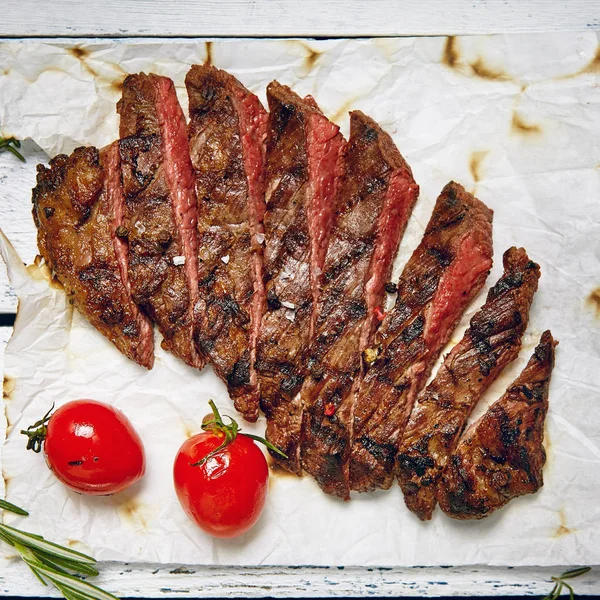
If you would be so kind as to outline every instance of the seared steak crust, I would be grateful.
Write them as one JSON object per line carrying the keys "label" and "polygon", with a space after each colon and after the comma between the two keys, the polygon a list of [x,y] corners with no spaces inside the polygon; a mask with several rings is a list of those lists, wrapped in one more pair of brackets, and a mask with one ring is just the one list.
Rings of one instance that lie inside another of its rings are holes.
{"label": "seared steak crust", "polygon": [[393,480],[394,463],[401,437],[417,394],[425,382],[433,365],[465,308],[481,288],[489,272],[492,253],[491,227],[492,211],[457,184],[451,181],[444,189],[439,197],[421,243],[406,264],[397,287],[398,295],[395,306],[385,318],[376,336],[375,347],[379,356],[365,376],[360,388],[354,414],[354,435],[350,466],[351,488],[360,491],[368,491],[378,488],[389,488]]}
{"label": "seared steak crust", "polygon": [[[351,114],[351,135],[344,152],[343,162],[345,171],[336,200],[335,217],[323,271],[320,300],[316,308],[315,336],[308,355],[308,377],[302,389],[303,420],[301,450],[303,468],[312,475],[326,492],[347,499],[349,495],[348,466],[354,394],[353,384],[360,380],[361,351],[370,344],[377,317],[375,312],[384,304],[384,285],[389,279],[395,253],[418,194],[418,189],[410,169],[387,134],[369,117],[357,111]],[[379,246],[390,244],[390,251],[376,252]]]}
{"label": "seared steak crust", "polygon": [[[189,138],[198,207],[199,272],[199,299],[195,309],[194,337],[199,350],[209,358],[217,375],[224,380],[237,409],[251,422],[258,418],[259,400],[254,364],[254,349],[257,329],[264,309],[262,287],[262,246],[257,239],[262,230],[259,220],[264,212],[263,146],[267,115],[258,98],[249,92],[232,76],[209,65],[195,65],[186,76],[190,113]],[[258,159],[255,171],[246,166],[253,155]],[[243,127],[243,118],[251,122],[249,126]]]}
{"label": "seared steak crust", "polygon": [[[115,237],[115,203],[120,201],[118,153],[114,144],[99,152],[94,147],[78,148],[70,156],[60,155],[51,160],[48,168],[38,164],[37,185],[33,191],[33,216],[38,232],[38,245],[40,253],[54,274],[64,287],[71,303],[106,337],[125,355],[146,368],[152,368],[154,359],[152,325],[133,302],[125,273],[121,272]],[[111,184],[116,178],[116,189],[111,189]]]}
{"label": "seared steak crust", "polygon": [[[330,203],[335,187],[333,170],[320,174],[311,170],[311,158],[316,146],[325,151],[321,156],[329,161],[339,155],[342,139],[337,127],[327,121],[312,101],[303,100],[285,86],[272,82],[266,90],[270,110],[266,154],[266,194],[264,276],[267,306],[258,340],[256,368],[259,379],[261,406],[267,417],[266,438],[288,455],[289,459],[278,461],[286,468],[300,475],[299,445],[302,413],[300,399],[296,397],[305,378],[305,353],[312,336],[312,312],[318,274],[324,255],[316,246],[326,246],[329,223],[320,219],[321,233],[315,231],[315,221],[321,214],[313,204],[315,188],[330,180],[322,200]],[[316,136],[315,128],[323,135],[320,142],[311,144]]]}
{"label": "seared steak crust", "polygon": [[543,485],[543,468],[546,458],[543,442],[545,417],[548,409],[548,397],[550,378],[554,365],[555,343],[550,331],[546,331],[524,370],[503,395],[480,419],[469,428],[450,459],[438,489],[438,500],[441,508],[448,516],[458,519],[481,519],[518,496],[534,493]]}
{"label": "seared steak crust", "polygon": [[[194,280],[197,259],[194,241],[196,221],[188,206],[183,207],[179,197],[179,183],[173,175],[174,170],[186,176],[190,167],[183,115],[177,103],[174,89],[169,79],[143,73],[128,76],[123,85],[123,95],[117,106],[121,119],[119,149],[121,154],[125,207],[122,234],[127,237],[129,246],[129,276],[134,299],[154,320],[164,338],[163,346],[191,366],[202,367],[204,362],[194,347],[192,336],[192,313],[198,285]],[[170,106],[176,108],[169,116],[171,131],[183,125],[185,154],[175,169],[170,150],[175,136],[170,135],[161,111]]]}
{"label": "seared steak crust", "polygon": [[440,478],[464,428],[469,415],[481,396],[507,365],[516,358],[521,347],[521,338],[527,326],[530,306],[537,287],[540,273],[539,266],[530,260],[525,250],[512,247],[504,255],[504,273],[495,286],[490,289],[485,305],[474,315],[462,339],[447,356],[430,385],[419,395],[404,434],[397,459],[397,474],[408,508],[423,520],[430,519],[436,504],[436,489]]}

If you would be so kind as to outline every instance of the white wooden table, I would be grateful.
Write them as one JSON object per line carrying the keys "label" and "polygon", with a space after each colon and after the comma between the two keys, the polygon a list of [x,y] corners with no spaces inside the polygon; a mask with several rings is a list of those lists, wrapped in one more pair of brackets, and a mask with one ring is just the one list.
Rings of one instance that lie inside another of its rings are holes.
{"label": "white wooden table", "polygon": [[[349,37],[435,35],[529,32],[565,30],[586,31],[600,29],[600,3],[596,0],[437,0],[215,0],[172,0],[167,2],[147,0],[58,0],[54,2],[37,2],[33,0],[3,0],[0,12],[0,37],[16,38],[59,37],[119,38],[138,37]],[[260,597],[269,596],[323,597],[328,596],[544,595],[551,589],[550,578],[568,567],[545,568],[455,567],[386,569],[353,567],[344,569],[303,566],[248,568],[218,567],[186,568],[178,566],[102,564],[99,584],[120,596]],[[47,158],[30,144],[24,143],[23,151],[29,161],[24,166],[8,153],[0,153],[0,226],[9,237],[24,261],[31,262],[36,252],[29,197],[10,195],[8,182],[22,181],[21,190],[32,187],[35,177],[35,165]],[[46,593],[20,562],[0,557],[0,595],[34,596]],[[0,371],[2,367],[2,352],[11,332],[10,324],[17,307],[17,300],[8,283],[5,270],[0,266]],[[574,582],[578,594],[600,594],[599,569]],[[0,421],[0,438],[5,424]]]}

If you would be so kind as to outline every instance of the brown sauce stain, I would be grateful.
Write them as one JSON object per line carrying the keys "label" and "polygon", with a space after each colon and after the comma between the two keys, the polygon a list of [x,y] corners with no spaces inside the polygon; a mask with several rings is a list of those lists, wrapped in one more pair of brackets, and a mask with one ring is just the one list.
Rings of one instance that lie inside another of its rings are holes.
{"label": "brown sauce stain", "polygon": [[471,157],[469,163],[469,168],[473,178],[476,183],[480,181],[482,177],[481,170],[482,172],[481,166],[483,162],[489,153],[489,150],[485,150],[481,151],[476,151],[472,152]]}
{"label": "brown sauce stain", "polygon": [[122,78],[118,80],[114,80],[110,82],[110,88],[117,93],[121,94],[123,89],[123,86],[126,76],[123,76]]}
{"label": "brown sauce stain", "polygon": [[5,375],[3,379],[3,397],[6,401],[12,400],[12,395],[15,389],[16,385],[16,380],[6,375]]}
{"label": "brown sauce stain", "polygon": [[458,46],[458,42],[455,36],[449,36],[446,40],[443,52],[442,59],[442,63],[446,65],[451,68],[454,68],[458,64],[460,60],[460,56]]}
{"label": "brown sauce stain", "polygon": [[127,521],[137,528],[147,529],[149,527],[146,519],[142,513],[143,506],[133,498],[131,498],[119,506],[119,511],[126,521]]}
{"label": "brown sauce stain", "polygon": [[213,65],[213,61],[212,50],[213,42],[209,41],[206,41],[205,44],[206,56],[204,64],[207,65]]}
{"label": "brown sauce stain", "polygon": [[600,316],[600,286],[592,291],[589,295],[587,299],[588,304],[591,305],[594,310],[597,317]]}
{"label": "brown sauce stain", "polygon": [[6,76],[8,76],[10,74],[10,70],[11,69],[7,68],[3,71],[3,75]]}
{"label": "brown sauce stain", "polygon": [[542,129],[539,125],[526,122],[519,114],[516,110],[513,113],[511,124],[512,132],[523,135],[536,135],[542,133]]}
{"label": "brown sauce stain", "polygon": [[474,76],[487,80],[506,81],[512,79],[503,70],[491,66],[481,57],[470,63],[465,63],[461,58],[458,40],[455,36],[449,36],[446,41],[442,55],[441,62],[448,67],[468,76]]}
{"label": "brown sauce stain", "polygon": [[563,508],[561,508],[558,513],[559,519],[559,525],[554,533],[552,537],[556,539],[576,532],[577,530],[573,528],[568,527],[566,521],[566,516]]}
{"label": "brown sauce stain", "polygon": [[300,46],[304,53],[303,60],[303,64],[304,70],[308,73],[315,67],[323,53],[312,48],[306,43],[302,41],[298,40],[290,40],[285,43],[292,44],[296,47]]}
{"label": "brown sauce stain", "polygon": [[85,70],[94,77],[98,77],[98,73],[87,63],[87,59],[91,55],[90,51],[84,48],[80,47],[73,47],[68,49],[68,52],[74,57],[81,62],[82,65]]}
{"label": "brown sauce stain", "polygon": [[121,74],[117,78],[111,79],[102,75],[91,66],[86,60],[92,55],[91,51],[81,47],[73,47],[68,49],[68,53],[81,62],[82,67],[93,77],[99,79],[107,84],[110,89],[119,94],[122,92],[123,84],[127,74],[120,65],[113,63],[107,63],[113,68]]}
{"label": "brown sauce stain", "polygon": [[84,60],[88,57],[90,56],[90,51],[84,48],[77,46],[76,47],[72,47],[68,49],[68,52],[73,56],[79,60]]}
{"label": "brown sauce stain", "polygon": [[510,78],[501,70],[488,66],[480,56],[477,60],[470,64],[473,74],[483,79],[492,80],[507,80]]}
{"label": "brown sauce stain", "polygon": [[569,74],[556,77],[553,79],[560,80],[569,79],[577,77],[584,74],[600,74],[600,46],[598,46],[595,54],[591,61],[585,66],[579,70],[574,73]]}
{"label": "brown sauce stain", "polygon": [[336,111],[330,118],[331,121],[336,122],[346,116],[346,115],[350,110],[356,100],[354,97],[345,101]]}

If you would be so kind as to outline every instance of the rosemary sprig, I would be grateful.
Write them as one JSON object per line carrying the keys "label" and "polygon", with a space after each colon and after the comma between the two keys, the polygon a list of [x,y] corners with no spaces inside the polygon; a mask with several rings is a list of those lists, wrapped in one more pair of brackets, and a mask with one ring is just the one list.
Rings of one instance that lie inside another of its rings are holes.
{"label": "rosemary sprig", "polygon": [[18,150],[21,146],[20,141],[14,138],[4,138],[0,136],[0,151],[7,150],[16,156],[20,160],[23,162],[26,162],[26,160],[22,154]]}
{"label": "rosemary sprig", "polygon": [[[46,586],[50,583],[68,600],[119,600],[117,597],[85,581],[81,576],[96,576],[100,573],[95,567],[96,560],[92,557],[46,540],[42,536],[23,531],[8,525],[0,523],[0,539],[17,550],[23,560],[29,567],[39,581]],[[0,499],[0,508],[20,515],[27,516],[27,511],[8,502]]]}
{"label": "rosemary sprig", "polygon": [[570,600],[574,599],[575,594],[572,586],[565,581],[567,579],[571,579],[588,573],[592,568],[588,566],[567,571],[557,577],[551,577],[551,580],[555,582],[554,588],[552,590],[548,595],[543,598],[543,600],[557,600],[560,596],[562,594],[563,588],[567,588],[569,592]]}
{"label": "rosemary sprig", "polygon": [[[210,399],[209,404],[212,411],[212,415],[208,415],[204,418],[201,426],[204,431],[221,432],[224,436],[222,443],[217,447],[196,463],[192,463],[191,466],[202,466],[207,460],[221,451],[230,443],[242,432],[238,424],[233,418],[228,415],[224,415],[231,423],[225,424],[214,402]],[[286,459],[289,458],[281,450],[262,437],[247,433],[242,433],[245,436],[265,445],[268,449]]]}

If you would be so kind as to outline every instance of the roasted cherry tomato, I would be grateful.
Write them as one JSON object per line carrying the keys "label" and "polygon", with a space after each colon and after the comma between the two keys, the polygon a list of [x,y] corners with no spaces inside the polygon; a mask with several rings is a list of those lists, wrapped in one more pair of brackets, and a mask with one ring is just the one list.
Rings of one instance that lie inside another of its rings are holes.
{"label": "roasted cherry tomato", "polygon": [[216,537],[229,538],[244,534],[257,522],[264,507],[268,486],[269,469],[264,454],[253,440],[264,443],[276,452],[282,453],[260,438],[240,433],[237,424],[232,419],[230,425],[224,424],[212,400],[213,415],[205,418],[203,422],[204,432],[193,436],[184,443],[177,454],[174,465],[174,484],[180,503],[188,515],[206,532]]}
{"label": "roasted cherry tomato", "polygon": [[92,495],[109,495],[122,491],[140,479],[145,473],[145,454],[141,440],[128,419],[122,412],[108,405],[92,400],[75,400],[67,403],[23,432],[29,437],[28,448],[39,452],[42,446],[48,466],[62,483],[76,492]]}

